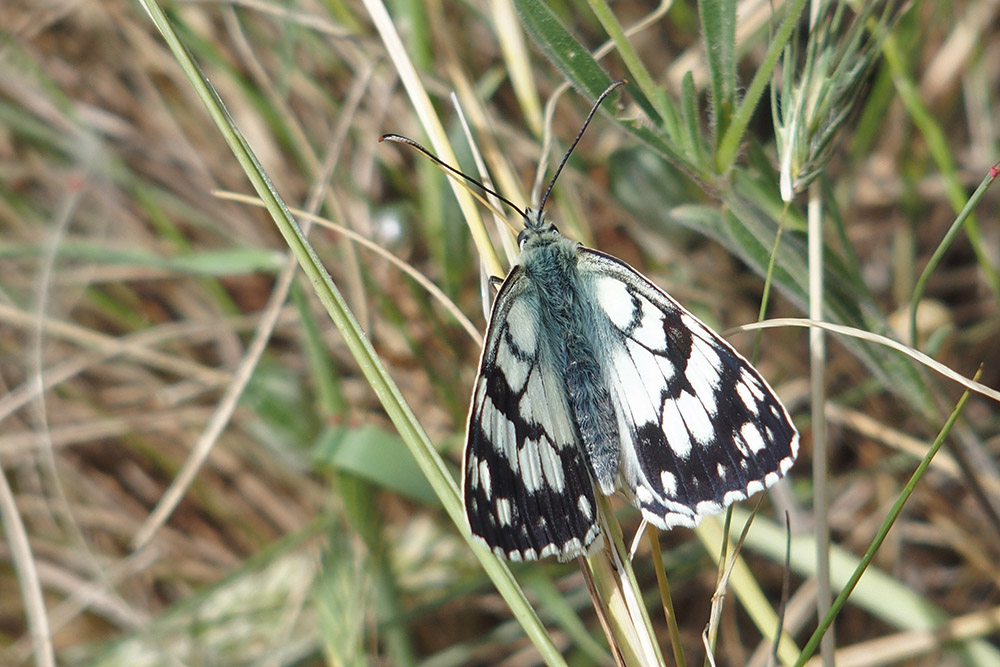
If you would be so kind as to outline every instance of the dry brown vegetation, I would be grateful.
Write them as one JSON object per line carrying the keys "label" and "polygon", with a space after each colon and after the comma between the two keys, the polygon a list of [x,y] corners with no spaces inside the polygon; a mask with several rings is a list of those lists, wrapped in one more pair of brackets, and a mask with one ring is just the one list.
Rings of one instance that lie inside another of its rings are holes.
{"label": "dry brown vegetation", "polygon": [[[6,0],[0,7],[0,305],[0,664],[44,663],[48,643],[62,664],[536,664],[536,653],[434,497],[350,353],[262,209],[220,198],[215,189],[250,193],[247,179],[155,28],[137,3],[121,0]],[[183,40],[213,83],[283,198],[355,230],[424,272],[482,328],[477,257],[443,176],[408,152],[375,142],[386,131],[422,136],[407,98],[362,2],[246,2],[164,2]],[[897,25],[903,75],[878,62],[854,102],[824,172],[844,233],[828,233],[837,257],[854,256],[877,311],[867,314],[905,330],[905,312],[917,277],[957,216],[952,182],[966,199],[997,159],[1000,76],[1000,10],[995,2],[911,3]],[[1000,535],[999,412],[995,401],[975,396],[874,561],[859,604],[849,604],[835,625],[840,664],[982,664],[1000,653]],[[634,263],[720,329],[756,320],[764,280],[716,238],[667,218],[651,221],[641,183],[652,182],[676,202],[718,205],[690,180],[649,159],[649,151],[600,118],[559,186],[552,214],[568,222],[564,231]],[[854,567],[959,396],[958,386],[927,373],[928,411],[923,413],[833,336],[827,361],[830,521],[838,578]],[[316,229],[310,238],[421,424],[455,471],[478,347],[461,325],[397,268],[327,229]],[[454,141],[463,143],[449,95],[462,75],[474,80],[507,159],[529,184],[541,144],[510,81],[492,1],[391,10]],[[921,349],[960,374],[1000,387],[997,196],[989,190],[931,278],[920,312]],[[765,331],[758,365],[786,400],[805,438],[790,484],[761,511],[778,531],[747,543],[746,558],[770,602],[779,607],[786,574],[778,509],[789,509],[796,534],[808,536],[813,524],[807,334],[803,328]],[[571,665],[610,661],[577,568],[554,564],[516,568],[520,582]],[[716,572],[711,558],[687,529],[660,537],[688,661],[698,663]],[[703,71],[696,6],[682,2],[632,41],[651,72],[675,95],[684,70]],[[785,624],[801,646],[816,624],[811,565],[791,566]],[[745,664],[762,639],[733,598],[722,613],[719,664]],[[583,42],[596,48],[606,37],[584,2],[562,4],[561,15]],[[571,139],[589,102],[572,92],[559,102],[552,127],[561,142]],[[531,81],[544,101],[563,79],[525,36]],[[766,97],[742,160],[776,156]],[[740,74],[748,83],[767,44],[767,25],[744,34]],[[802,305],[778,287],[767,316],[803,316]],[[653,597],[657,587],[647,549],[635,562],[641,586]],[[631,25],[649,9],[643,2],[611,4],[622,25]],[[740,21],[769,17],[769,3],[745,2]],[[920,117],[899,92],[908,86],[928,116]],[[654,601],[651,613],[664,647],[669,643]],[[622,510],[626,537],[638,525],[634,513]],[[751,336],[733,342],[752,351]]]}

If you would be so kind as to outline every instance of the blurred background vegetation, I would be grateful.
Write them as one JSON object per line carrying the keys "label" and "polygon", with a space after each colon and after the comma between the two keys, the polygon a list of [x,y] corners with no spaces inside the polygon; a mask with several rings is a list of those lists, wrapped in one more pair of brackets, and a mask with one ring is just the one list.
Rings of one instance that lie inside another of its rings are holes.
{"label": "blurred background vegetation", "polygon": [[[289,265],[288,248],[265,210],[218,197],[219,190],[251,193],[246,176],[143,8],[126,0],[6,0],[0,7],[0,420],[0,664],[47,663],[47,645],[61,664],[242,664],[531,665],[540,658],[455,528],[306,279]],[[909,303],[917,300],[917,347],[959,373],[1000,386],[997,198],[989,190],[951,241],[956,216],[998,157],[1000,77],[1000,5],[992,1],[898,3],[858,24],[848,6],[819,14],[830,32],[811,70],[806,14],[772,77],[769,47],[791,3],[745,0],[737,5],[735,25],[708,25],[695,2],[551,2],[552,14],[590,51],[614,32],[608,12],[630,33],[633,61],[619,49],[598,62],[611,77],[628,76],[632,84],[591,126],[547,208],[566,234],[631,262],[718,330],[757,320],[770,259],[777,247],[766,316],[804,316],[808,301],[805,222],[806,197],[825,205],[826,318],[909,341]],[[543,21],[539,3],[484,0],[469,3],[235,0],[162,3],[174,28],[219,94],[283,200],[353,230],[422,272],[482,330],[481,262],[447,180],[434,166],[376,137],[391,130],[426,141],[374,13],[387,10],[466,170],[477,172],[449,93],[480,101],[485,121],[465,108],[491,162],[500,155],[515,176],[497,187],[526,206],[547,130],[560,156],[603,83]],[[974,396],[836,625],[837,664],[989,664],[1000,655],[1000,436],[997,404]],[[831,336],[825,372],[829,550],[835,593],[873,536],[959,395],[959,389],[879,348]],[[380,256],[323,227],[309,238],[438,453],[456,473],[479,343],[426,289]],[[743,551],[756,580],[800,646],[816,625],[810,368],[806,330],[786,327],[763,333],[756,364],[788,404],[805,439],[790,482],[771,493]],[[578,567],[549,562],[512,568],[555,643],[572,665],[611,661]],[[712,557],[687,529],[660,537],[685,653],[698,663],[716,575]],[[740,604],[729,601],[720,620],[719,664],[750,664],[768,649]],[[640,585],[655,600],[656,584],[648,549],[634,562]],[[783,511],[803,548],[785,564]],[[568,76],[576,86],[545,115],[542,107]],[[636,513],[618,505],[627,541],[638,524]],[[924,284],[917,280],[935,252],[944,253]],[[753,354],[755,337],[737,334],[733,344]],[[654,604],[652,618],[665,648],[669,639]]]}

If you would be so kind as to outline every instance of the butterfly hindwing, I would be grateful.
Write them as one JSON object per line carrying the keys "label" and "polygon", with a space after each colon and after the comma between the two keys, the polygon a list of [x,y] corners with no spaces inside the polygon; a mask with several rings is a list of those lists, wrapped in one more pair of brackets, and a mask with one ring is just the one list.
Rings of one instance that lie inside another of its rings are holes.
{"label": "butterfly hindwing", "polygon": [[466,513],[473,535],[502,557],[514,560],[529,560],[556,554],[562,560],[582,553],[598,534],[593,488],[566,401],[561,370],[554,366],[543,333],[537,288],[517,266],[503,283],[494,303],[470,409],[467,440],[463,464],[463,493]]}
{"label": "butterfly hindwing", "polygon": [[798,436],[785,409],[756,370],[724,340],[626,263],[597,251],[581,248],[578,268],[583,282],[608,321],[597,326],[604,331],[600,355],[618,422],[621,449],[619,478],[623,489],[651,523],[664,530],[675,525],[695,526],[700,519],[773,484],[791,466],[798,449]]}

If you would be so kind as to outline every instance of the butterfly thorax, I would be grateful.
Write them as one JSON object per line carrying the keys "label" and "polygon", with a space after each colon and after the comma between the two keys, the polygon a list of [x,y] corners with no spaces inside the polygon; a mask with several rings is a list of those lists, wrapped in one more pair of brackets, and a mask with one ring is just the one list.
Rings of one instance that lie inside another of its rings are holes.
{"label": "butterfly thorax", "polygon": [[579,445],[586,453],[592,475],[604,494],[609,495],[615,491],[618,474],[620,439],[611,398],[599,359],[603,352],[596,304],[587,277],[579,271],[580,244],[561,235],[555,226],[529,210],[525,229],[518,235],[521,252],[518,262],[532,285],[545,287],[537,289],[539,340],[546,342],[552,364],[561,374],[567,404],[574,423]]}

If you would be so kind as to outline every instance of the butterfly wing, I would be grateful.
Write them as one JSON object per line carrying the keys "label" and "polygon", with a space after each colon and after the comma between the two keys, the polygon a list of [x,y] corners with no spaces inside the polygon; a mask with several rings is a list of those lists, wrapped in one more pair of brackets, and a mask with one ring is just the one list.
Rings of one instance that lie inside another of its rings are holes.
{"label": "butterfly wing", "polygon": [[625,263],[597,251],[581,248],[579,267],[584,283],[597,303],[596,312],[608,316],[601,329],[604,378],[611,390],[621,445],[619,482],[649,522],[663,530],[676,525],[695,526],[702,518],[773,484],[792,465],[798,449],[798,435],[784,407],[756,370],[726,342],[674,300]]}
{"label": "butterfly wing", "polygon": [[463,459],[463,494],[467,519],[473,535],[500,557],[515,560],[529,560],[554,555],[563,561],[584,553],[600,532],[595,521],[596,508],[592,483],[576,438],[559,369],[555,368],[541,328],[541,309],[535,285],[517,265],[504,281],[493,305],[468,420],[466,446]]}

